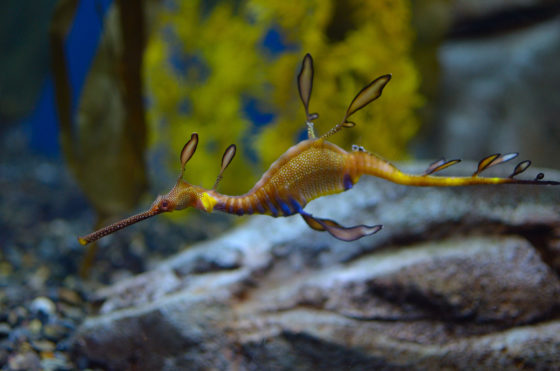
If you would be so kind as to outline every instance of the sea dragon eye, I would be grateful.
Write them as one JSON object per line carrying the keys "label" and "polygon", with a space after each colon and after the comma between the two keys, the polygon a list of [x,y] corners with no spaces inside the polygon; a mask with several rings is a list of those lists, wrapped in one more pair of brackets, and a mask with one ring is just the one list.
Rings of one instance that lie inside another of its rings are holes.
{"label": "sea dragon eye", "polygon": [[161,202],[160,206],[163,211],[167,211],[168,207],[169,207],[169,203],[168,200],[164,199]]}

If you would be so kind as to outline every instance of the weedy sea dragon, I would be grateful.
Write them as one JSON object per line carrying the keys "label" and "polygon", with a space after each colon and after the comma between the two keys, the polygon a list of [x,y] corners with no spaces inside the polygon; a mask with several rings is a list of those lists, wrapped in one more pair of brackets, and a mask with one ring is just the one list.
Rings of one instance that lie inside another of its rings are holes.
{"label": "weedy sea dragon", "polygon": [[364,174],[379,177],[395,183],[412,186],[459,186],[489,184],[521,184],[560,185],[558,181],[543,180],[544,175],[540,172],[534,180],[520,180],[513,178],[527,169],[532,164],[529,160],[520,162],[509,177],[480,177],[484,170],[517,157],[517,153],[493,154],[482,159],[471,177],[454,177],[432,176],[436,172],[458,163],[460,159],[448,160],[441,159],[431,164],[423,174],[406,174],[388,162],[358,146],[353,146],[353,152],[348,152],[325,139],[344,128],[354,127],[355,123],[349,120],[350,116],[378,98],[391,78],[390,74],[380,76],[362,89],[351,102],[341,122],[320,137],[316,137],[313,124],[319,114],[309,112],[309,105],[312,89],[314,71],[312,57],[308,54],[304,57],[301,69],[297,77],[299,94],[305,110],[308,138],[291,147],[273,163],[251,190],[240,196],[221,195],[216,190],[224,172],[236,154],[236,145],[229,145],[223,156],[220,171],[212,190],[183,181],[185,166],[195,152],[198,142],[198,135],[194,133],[181,151],[180,158],[182,169],[176,184],[168,194],[158,196],[149,210],[122,220],[78,239],[84,245],[140,221],[161,213],[193,207],[206,212],[217,210],[235,215],[256,214],[266,214],[275,217],[299,214],[311,228],[317,231],[326,231],[336,238],[345,241],[352,241],[378,232],[382,225],[361,225],[345,227],[332,220],[315,217],[303,210],[307,203],[316,198],[349,190]]}

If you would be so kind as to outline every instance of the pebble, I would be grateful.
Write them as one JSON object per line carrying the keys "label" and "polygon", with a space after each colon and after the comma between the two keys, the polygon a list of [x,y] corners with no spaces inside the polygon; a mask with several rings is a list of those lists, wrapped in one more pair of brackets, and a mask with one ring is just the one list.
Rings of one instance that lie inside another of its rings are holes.
{"label": "pebble", "polygon": [[10,357],[8,361],[8,366],[10,370],[23,370],[32,371],[41,369],[41,362],[39,356],[35,352],[31,351],[27,351],[25,352],[16,354]]}
{"label": "pebble", "polygon": [[49,353],[44,355],[41,360],[41,369],[47,371],[63,371],[76,369],[69,361],[65,355],[59,352],[56,353]]}
{"label": "pebble", "polygon": [[48,340],[55,341],[61,340],[64,337],[70,332],[70,329],[65,326],[55,323],[51,323],[53,324],[48,324],[43,327],[43,334]]}
{"label": "pebble", "polygon": [[41,313],[50,316],[56,313],[56,307],[52,300],[46,297],[42,296],[34,299],[31,303],[30,307],[31,311],[37,314]]}
{"label": "pebble", "polygon": [[[86,369],[96,364],[82,355],[71,357],[74,341],[72,334],[93,308],[88,305],[88,296],[99,288],[102,282],[106,284],[122,262],[126,263],[123,271],[128,275],[139,266],[138,259],[145,261],[152,252],[143,240],[137,240],[124,256],[117,254],[119,262],[114,264],[112,259],[99,259],[92,268],[92,273],[87,281],[78,276],[77,271],[85,250],[75,241],[77,231],[88,231],[93,224],[93,210],[85,211],[89,207],[83,193],[58,159],[53,160],[29,154],[26,140],[27,136],[20,128],[13,127],[0,136],[0,168],[2,189],[9,197],[0,198],[0,223],[9,233],[3,237],[0,250],[0,370],[65,370]],[[165,248],[168,254],[176,250],[176,241],[166,238]],[[160,240],[158,244],[158,254],[162,252]],[[33,220],[33,228],[29,228],[29,222]],[[164,229],[163,234],[173,234]],[[177,227],[176,231],[182,231],[183,227]]]}
{"label": "pebble", "polygon": [[31,333],[33,335],[38,336],[40,333],[43,326],[40,320],[36,319],[33,319],[28,325],[27,327]]}
{"label": "pebble", "polygon": [[5,364],[7,359],[9,358],[9,352],[8,354],[9,349],[4,349],[0,348],[0,366],[3,367],[4,367]]}
{"label": "pebble", "polygon": [[54,342],[47,340],[36,340],[31,342],[31,345],[36,351],[41,352],[52,352],[55,350],[56,346]]}
{"label": "pebble", "polygon": [[28,328],[24,327],[19,327],[15,328],[12,328],[12,329],[9,334],[8,338],[9,342],[14,343],[20,343],[25,341],[30,338],[31,338],[31,333]]}
{"label": "pebble", "polygon": [[1,264],[0,262],[0,277],[4,276],[5,277],[9,276],[13,271],[13,266],[6,262],[2,262]]}
{"label": "pebble", "polygon": [[73,305],[77,306],[82,304],[82,299],[76,291],[66,288],[63,287],[58,290],[58,295],[60,300]]}
{"label": "pebble", "polygon": [[[0,315],[0,370],[44,370],[61,371],[78,369],[75,363],[70,359],[71,345],[71,336],[75,328],[86,316],[84,297],[79,284],[73,283],[71,288],[65,287],[49,288],[41,290],[42,294],[36,297],[30,296],[28,300],[19,296],[14,301],[11,295],[0,296],[2,308]],[[85,361],[86,367],[89,361]]]}
{"label": "pebble", "polygon": [[28,312],[27,309],[21,306],[18,306],[9,312],[8,317],[8,323],[13,327],[18,325],[23,318],[27,317]]}
{"label": "pebble", "polygon": [[63,318],[69,318],[69,319],[78,321],[81,320],[84,316],[83,310],[79,307],[73,306],[63,303],[59,303],[58,305],[60,313]]}
{"label": "pebble", "polygon": [[6,337],[10,334],[11,330],[11,326],[7,323],[3,322],[1,323],[0,324],[0,338],[2,338]]}
{"label": "pebble", "polygon": [[[43,265],[34,271],[30,276],[28,280],[28,283],[30,287],[36,290],[39,290],[44,287],[46,282],[50,275],[50,269]],[[38,249],[42,249],[40,245]],[[46,241],[42,241],[41,246],[44,242]]]}

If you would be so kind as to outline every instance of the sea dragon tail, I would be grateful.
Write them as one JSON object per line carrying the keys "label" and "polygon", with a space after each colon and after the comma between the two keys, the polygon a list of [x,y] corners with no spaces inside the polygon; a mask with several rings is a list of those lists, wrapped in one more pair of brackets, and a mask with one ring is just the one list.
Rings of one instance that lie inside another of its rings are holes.
{"label": "sea dragon tail", "polygon": [[423,174],[409,174],[401,171],[393,165],[375,155],[371,154],[360,148],[351,153],[347,162],[348,166],[351,170],[350,175],[354,183],[358,180],[361,175],[370,175],[383,178],[395,183],[400,184],[414,186],[459,186],[493,184],[527,184],[550,185],[560,185],[560,181],[543,180],[545,174],[539,173],[534,180],[516,179],[515,177],[525,171],[530,166],[531,162],[527,160],[521,162],[516,165],[512,173],[507,177],[481,177],[480,174],[487,169],[491,167],[511,160],[517,157],[517,153],[498,154],[498,153],[483,158],[479,163],[476,171],[470,176],[433,176],[433,174],[460,162],[460,159],[449,160],[441,159],[431,164]]}

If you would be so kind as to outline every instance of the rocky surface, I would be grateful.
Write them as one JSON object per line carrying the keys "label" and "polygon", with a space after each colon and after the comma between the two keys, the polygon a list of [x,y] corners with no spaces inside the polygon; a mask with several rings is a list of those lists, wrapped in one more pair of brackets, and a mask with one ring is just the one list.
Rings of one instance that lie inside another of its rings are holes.
{"label": "rocky surface", "polygon": [[[325,233],[313,232],[297,217],[275,219],[260,215],[219,238],[191,246],[183,252],[156,265],[147,272],[97,291],[95,298],[99,313],[86,319],[74,339],[75,350],[102,367],[146,369],[302,369],[424,369],[438,367],[465,369],[549,369],[560,366],[560,287],[558,257],[560,234],[560,190],[552,187],[522,186],[486,186],[451,188],[419,188],[398,186],[376,178],[363,179],[352,191],[314,201],[308,208],[314,215],[333,218],[346,225],[361,223],[384,223],[384,229],[376,235],[351,243],[339,242]],[[560,173],[547,171],[547,178],[560,179]],[[462,164],[465,174],[476,164]],[[420,171],[424,166],[414,165],[411,170]]]}

